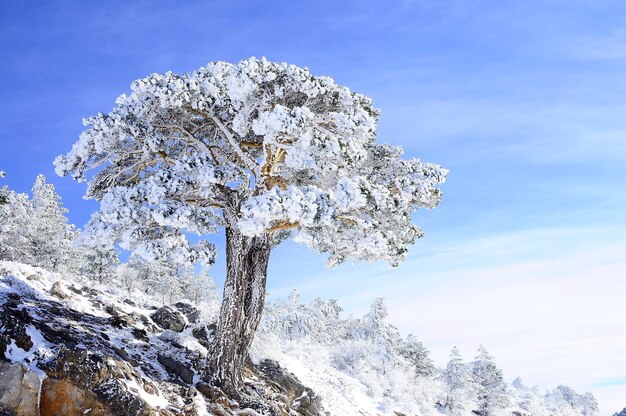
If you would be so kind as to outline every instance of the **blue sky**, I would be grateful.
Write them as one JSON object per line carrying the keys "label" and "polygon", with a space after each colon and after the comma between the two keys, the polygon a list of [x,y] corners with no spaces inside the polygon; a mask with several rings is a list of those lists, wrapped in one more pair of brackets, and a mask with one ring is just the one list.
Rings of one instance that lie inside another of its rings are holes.
{"label": "blue sky", "polygon": [[[441,363],[455,343],[469,360],[480,342],[486,344],[511,379],[519,375],[529,383],[547,387],[562,383],[597,394],[605,415],[626,406],[626,323],[618,318],[626,315],[626,133],[626,3],[618,1],[439,1],[251,2],[5,2],[0,10],[0,119],[0,168],[8,172],[4,182],[17,191],[28,191],[38,173],[44,173],[57,188],[70,212],[70,220],[81,227],[98,204],[81,199],[85,186],[54,175],[51,162],[57,154],[67,152],[82,130],[81,118],[112,108],[116,96],[127,91],[131,81],[153,72],[187,72],[214,60],[238,61],[251,55],[306,66],[315,74],[332,76],[341,84],[372,97],[383,113],[379,126],[380,141],[403,145],[408,156],[439,163],[451,170],[440,208],[416,214],[416,221],[426,230],[426,237],[415,245],[406,263],[395,271],[382,264],[324,268],[324,258],[288,243],[273,254],[268,288],[279,296],[296,286],[305,298],[336,297],[350,312],[361,313],[376,296],[386,296],[393,323],[423,339]],[[223,275],[222,262],[212,272],[219,282]]]}

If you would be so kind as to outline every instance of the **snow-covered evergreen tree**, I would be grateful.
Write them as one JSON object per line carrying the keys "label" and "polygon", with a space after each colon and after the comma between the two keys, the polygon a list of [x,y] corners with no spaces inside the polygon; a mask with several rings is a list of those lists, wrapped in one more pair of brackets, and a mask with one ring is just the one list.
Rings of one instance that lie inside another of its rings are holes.
{"label": "snow-covered evergreen tree", "polygon": [[433,374],[435,370],[435,367],[433,362],[429,355],[429,351],[424,347],[423,343],[410,333],[405,340],[400,341],[399,350],[400,355],[407,359],[415,368],[416,375],[421,376],[428,376]]}
{"label": "snow-covered evergreen tree", "polygon": [[78,258],[75,260],[77,264],[77,269],[75,274],[82,280],[86,279],[96,281],[100,283],[112,282],[116,275],[116,271],[120,263],[117,250],[113,247],[79,245],[75,250]]}
{"label": "snow-covered evergreen tree", "polygon": [[6,203],[0,206],[0,259],[17,261],[25,263],[32,263],[34,259],[33,254],[33,244],[32,237],[35,232],[33,229],[33,207],[32,202],[26,194],[19,194],[7,188],[6,191]]}
{"label": "snow-covered evergreen tree", "polygon": [[151,285],[152,289],[157,293],[161,295],[163,302],[171,304],[181,299],[183,295],[183,286],[184,275],[191,272],[188,268],[182,267],[178,267],[170,261],[148,261],[147,263],[149,268]]}
{"label": "snow-covered evergreen tree", "polygon": [[62,206],[60,197],[56,192],[54,186],[46,182],[46,178],[39,174],[32,189],[33,196],[32,200],[33,208],[32,224],[30,237],[32,242],[32,264],[55,271],[72,269],[74,243],[78,233],[73,225],[69,224],[66,216],[67,210]]}
{"label": "snow-covered evergreen tree", "polygon": [[[181,287],[182,283],[178,275],[178,267],[174,264],[168,261],[149,261],[133,253],[129,258],[126,264],[122,265],[120,279],[120,284],[130,290],[137,289],[146,293],[150,293],[154,296],[159,296],[161,301],[165,303],[171,303],[176,299],[177,301],[182,292]],[[128,281],[131,277],[136,280],[133,282]],[[124,275],[126,271],[129,271],[128,276]]]}
{"label": "snow-covered evergreen tree", "polygon": [[594,416],[598,414],[598,404],[593,395],[589,393],[580,395],[568,386],[561,385],[547,393],[545,399],[548,409],[555,414],[566,415],[573,415]]}
{"label": "snow-covered evergreen tree", "polygon": [[[0,205],[2,205],[8,203],[8,187],[5,185],[0,188]],[[4,178],[6,175],[5,171],[0,170],[0,178]]]}
{"label": "snow-covered evergreen tree", "polygon": [[478,354],[472,364],[472,380],[475,385],[478,401],[478,409],[474,409],[480,416],[496,416],[502,413],[503,410],[508,407],[510,403],[507,392],[507,385],[504,379],[502,372],[496,365],[492,357],[485,348],[481,345],[478,350]]}
{"label": "snow-covered evergreen tree", "polygon": [[[316,299],[308,304],[302,304],[296,291],[287,298],[268,303],[264,313],[259,338],[254,344],[253,355],[255,359],[268,358],[291,364],[298,370],[297,375],[312,383],[312,387],[335,399],[348,403],[358,401],[361,393],[376,404],[368,414],[405,414],[465,416],[471,415],[580,416],[597,416],[597,404],[591,394],[578,395],[569,388],[558,388],[547,394],[535,387],[527,388],[519,378],[508,388],[492,358],[482,346],[475,361],[468,363],[464,362],[457,348],[453,348],[448,364],[442,369],[435,368],[432,374],[422,375],[416,373],[417,365],[406,358],[399,346],[409,344],[422,346],[414,337],[402,338],[394,327],[386,321],[384,304],[379,298],[362,318],[343,317],[336,302]],[[421,346],[419,357],[425,356],[428,362],[428,351]],[[342,408],[344,414],[351,414],[349,406],[347,411]]]}
{"label": "snow-covered evergreen tree", "polygon": [[116,270],[116,279],[119,285],[130,295],[138,286],[141,282],[140,271],[129,263],[125,263],[120,265]]}
{"label": "snow-covered evergreen tree", "polygon": [[444,395],[441,401],[439,402],[442,409],[446,414],[453,416],[461,416],[469,413],[470,402],[474,400],[475,394],[472,384],[471,371],[468,364],[464,363],[461,354],[455,345],[451,351],[449,361],[441,373],[441,378],[444,384]]}
{"label": "snow-covered evergreen tree", "polygon": [[227,273],[222,306],[207,371],[208,380],[229,390],[237,390],[242,384],[241,371],[263,310],[269,255],[273,246],[289,236],[327,255],[331,266],[346,260],[365,261],[383,260],[397,266],[407,253],[409,246],[422,236],[422,230],[411,223],[411,213],[421,208],[436,208],[442,196],[437,186],[444,182],[447,171],[436,165],[402,157],[403,149],[377,143],[376,123],[380,113],[369,98],[337,85],[331,78],[312,76],[307,69],[251,58],[234,65],[217,61],[188,74],[153,74],[132,84],[132,94],[119,96],[116,107],[109,114],[99,114],[84,121],[88,127],[69,153],[56,159],[57,173],[89,181],[87,197],[101,201],[101,208],[87,227],[92,238],[118,241],[122,248],[133,250],[151,260],[170,258],[181,267],[200,261],[206,265],[214,262],[215,247],[204,238],[192,245],[184,233],[209,234],[225,228]]}
{"label": "snow-covered evergreen tree", "polygon": [[202,319],[206,322],[215,322],[219,309],[217,286],[211,277],[207,268],[201,268],[200,273],[196,273],[189,268],[181,277],[181,292],[183,297],[187,300],[191,301],[200,311],[202,315]]}
{"label": "snow-covered evergreen tree", "polygon": [[190,269],[189,268],[182,277],[182,292],[184,297],[196,304],[204,302],[211,304],[217,304],[217,288],[214,281],[211,277],[207,268],[202,268],[199,274]]}

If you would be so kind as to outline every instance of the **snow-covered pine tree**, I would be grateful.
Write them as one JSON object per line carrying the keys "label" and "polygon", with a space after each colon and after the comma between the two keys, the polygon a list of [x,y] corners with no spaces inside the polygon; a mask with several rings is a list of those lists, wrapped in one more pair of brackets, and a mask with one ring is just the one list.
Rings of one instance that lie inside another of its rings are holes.
{"label": "snow-covered pine tree", "polygon": [[195,304],[199,304],[203,302],[211,304],[217,303],[217,289],[215,283],[211,277],[207,268],[202,268],[199,273],[195,273],[192,269],[188,269],[183,276],[182,289],[183,296]]}
{"label": "snow-covered pine tree", "polygon": [[126,291],[128,295],[131,295],[134,290],[138,288],[138,287],[142,282],[140,275],[140,271],[131,264],[132,263],[127,262],[118,266],[116,270],[116,279],[119,285]]}
{"label": "snow-covered pine tree", "polygon": [[32,202],[26,194],[19,194],[7,188],[6,191],[6,203],[0,206],[0,259],[32,263],[33,257],[32,236],[34,232],[32,229],[33,225],[33,207]]}
{"label": "snow-covered pine tree", "polygon": [[[178,267],[168,259],[162,261],[152,260],[147,260],[136,254],[131,254],[128,260],[121,270],[120,282],[123,287],[135,289],[148,293],[159,296],[162,302],[172,303],[173,300],[183,293],[181,287],[183,283],[179,278],[178,271]],[[126,270],[130,271],[127,278],[125,274]],[[128,281],[131,277],[135,280],[134,282]]]}
{"label": "snow-covered pine tree", "polygon": [[181,285],[182,291],[182,296],[186,299],[190,301],[200,310],[202,317],[205,321],[214,322],[217,316],[219,308],[218,296],[216,284],[211,277],[207,268],[202,268],[198,274],[189,268],[182,277]]}
{"label": "snow-covered pine tree", "polygon": [[30,236],[32,243],[32,264],[54,271],[58,271],[70,269],[74,242],[78,234],[74,226],[69,224],[66,216],[67,210],[62,206],[60,197],[52,184],[48,184],[44,175],[38,175],[32,190],[33,196],[32,201],[33,207],[32,232]]}
{"label": "snow-covered pine tree", "polygon": [[402,340],[399,344],[399,354],[408,360],[415,368],[415,375],[422,377],[431,375],[434,373],[435,369],[434,363],[430,357],[429,352],[417,338],[411,334],[409,334],[406,339]]}
{"label": "snow-covered pine tree", "polygon": [[124,269],[132,270],[132,273],[137,281],[136,288],[140,291],[147,294],[156,294],[155,290],[153,276],[146,261],[136,254],[131,254],[125,263],[120,264],[118,267],[118,278],[120,278],[119,283],[124,287],[124,276],[119,276],[119,272],[124,273]]}
{"label": "snow-covered pine tree", "polygon": [[185,275],[192,272],[187,267],[176,267],[176,265],[169,261],[163,262],[149,262],[150,270],[152,274],[151,278],[154,283],[154,288],[157,293],[161,294],[163,302],[171,304],[181,299],[183,295],[183,279],[185,279]]}
{"label": "snow-covered pine tree", "polygon": [[481,416],[493,416],[501,414],[502,411],[510,405],[507,392],[507,386],[502,372],[496,365],[492,357],[488,352],[485,347],[481,345],[478,350],[478,354],[472,364],[472,379],[475,385],[478,401],[478,409],[474,410]]}
{"label": "snow-covered pine tree", "polygon": [[87,129],[67,155],[56,158],[57,173],[89,181],[86,197],[101,201],[100,211],[86,226],[93,238],[118,241],[122,247],[152,259],[171,258],[180,265],[198,262],[213,264],[216,248],[204,238],[191,245],[184,233],[209,234],[225,230],[227,271],[222,306],[208,364],[207,380],[236,394],[242,382],[241,372],[263,309],[269,256],[273,246],[289,236],[321,252],[328,253],[331,267],[347,259],[371,261],[383,260],[397,266],[422,231],[411,223],[411,213],[420,208],[434,208],[442,197],[437,185],[442,184],[448,171],[436,165],[402,157],[402,148],[376,143],[376,125],[379,113],[368,98],[336,84],[331,78],[312,76],[307,69],[253,58],[234,64],[215,62],[188,74],[153,74],[132,84],[132,94],[120,96],[113,111],[86,119]]}
{"label": "snow-covered pine tree", "polygon": [[[0,205],[2,205],[8,203],[8,187],[5,185],[0,188]],[[4,171],[0,170],[0,178],[2,178],[6,177],[6,173]]]}
{"label": "snow-covered pine tree", "polygon": [[383,298],[379,297],[374,299],[374,300],[370,306],[370,310],[364,315],[360,329],[364,337],[379,338],[385,338],[385,332],[386,324],[384,322],[388,315],[388,311]]}
{"label": "snow-covered pine tree", "polygon": [[444,384],[444,396],[440,402],[442,410],[447,414],[453,416],[460,416],[468,414],[471,410],[467,407],[475,395],[472,384],[470,367],[464,362],[458,349],[455,345],[451,351],[449,361],[441,374],[441,378]]}
{"label": "snow-covered pine tree", "polygon": [[561,385],[546,394],[545,401],[548,405],[548,407],[553,413],[562,414],[567,414],[571,413],[576,415],[593,416],[597,415],[599,411],[598,404],[595,398],[591,393],[581,394],[576,393],[573,389],[567,386]]}
{"label": "snow-covered pine tree", "polygon": [[[118,256],[118,252],[115,247],[79,245],[76,249],[78,257],[77,262],[77,274],[80,279],[88,279],[99,283],[112,282],[116,275],[116,271],[120,263]],[[79,241],[83,240],[79,237]]]}

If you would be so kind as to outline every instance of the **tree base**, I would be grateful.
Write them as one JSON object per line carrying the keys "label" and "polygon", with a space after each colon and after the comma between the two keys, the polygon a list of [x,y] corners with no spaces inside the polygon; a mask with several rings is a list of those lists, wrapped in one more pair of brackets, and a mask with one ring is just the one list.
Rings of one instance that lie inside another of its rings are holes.
{"label": "tree base", "polygon": [[246,381],[239,387],[220,385],[214,382],[201,382],[196,385],[197,390],[209,399],[209,402],[222,406],[226,410],[251,409],[261,414],[299,414],[308,416],[323,415],[321,401],[311,389],[301,384],[299,380],[276,362],[267,359],[256,366],[249,359],[243,369],[243,374]]}

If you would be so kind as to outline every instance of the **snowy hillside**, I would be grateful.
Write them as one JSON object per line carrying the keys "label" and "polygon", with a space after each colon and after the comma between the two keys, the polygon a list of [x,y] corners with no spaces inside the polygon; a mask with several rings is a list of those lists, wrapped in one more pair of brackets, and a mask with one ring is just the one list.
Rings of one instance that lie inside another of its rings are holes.
{"label": "snowy hillside", "polygon": [[237,402],[223,393],[201,382],[211,333],[211,313],[199,310],[189,302],[164,306],[161,296],[153,297],[140,290],[128,290],[114,281],[105,284],[89,283],[19,263],[2,261],[0,265],[0,349],[3,359],[0,363],[0,406],[19,415],[39,414],[184,415],[316,415],[471,415],[595,415],[597,406],[591,395],[579,395],[563,385],[545,394],[516,381],[511,386],[504,383],[501,373],[483,348],[474,362],[464,363],[456,354],[445,369],[434,368],[427,351],[414,337],[402,338],[395,328],[385,322],[386,313],[382,301],[377,300],[368,314],[361,318],[342,317],[337,302],[317,300],[309,305],[301,304],[296,295],[269,305],[253,348],[252,360],[246,370],[246,388],[256,391],[265,400],[249,403]]}

